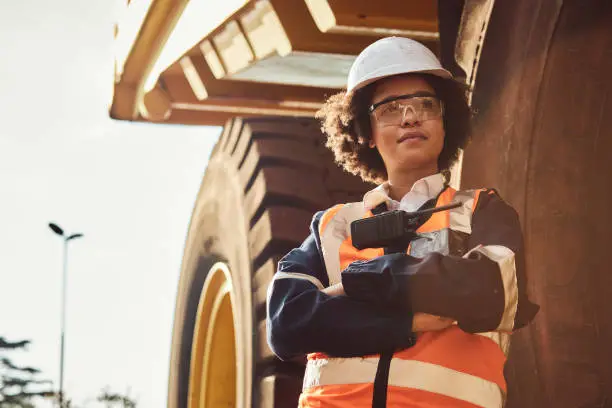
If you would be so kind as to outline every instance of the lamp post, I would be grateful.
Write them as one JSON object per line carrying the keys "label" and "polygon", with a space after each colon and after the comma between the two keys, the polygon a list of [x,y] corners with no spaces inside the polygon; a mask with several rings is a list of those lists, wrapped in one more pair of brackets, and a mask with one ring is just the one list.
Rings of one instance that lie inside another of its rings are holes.
{"label": "lamp post", "polygon": [[64,376],[64,360],[65,338],[65,323],[66,301],[67,268],[68,254],[68,243],[69,241],[83,237],[83,234],[80,233],[68,235],[64,233],[63,229],[56,224],[52,223],[49,223],[49,228],[63,239],[64,243],[63,250],[63,270],[62,281],[61,304],[61,332],[60,355],[60,374],[59,397],[59,407],[64,408],[63,404],[64,402],[63,382]]}

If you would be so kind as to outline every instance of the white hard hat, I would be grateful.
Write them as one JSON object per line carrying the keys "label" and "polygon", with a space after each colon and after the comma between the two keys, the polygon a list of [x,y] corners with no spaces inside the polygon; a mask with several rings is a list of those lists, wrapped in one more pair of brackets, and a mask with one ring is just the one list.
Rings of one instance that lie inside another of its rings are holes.
{"label": "white hard hat", "polygon": [[347,93],[354,91],[380,79],[394,75],[410,73],[426,73],[445,78],[452,78],[451,73],[444,69],[432,51],[420,43],[411,39],[402,37],[388,37],[379,40],[365,48],[356,58],[349,72],[347,84]]}

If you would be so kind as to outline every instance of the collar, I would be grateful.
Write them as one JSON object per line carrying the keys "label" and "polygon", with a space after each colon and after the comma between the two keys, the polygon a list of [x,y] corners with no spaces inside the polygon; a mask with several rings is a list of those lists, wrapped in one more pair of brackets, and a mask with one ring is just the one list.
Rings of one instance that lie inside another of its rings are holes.
{"label": "collar", "polygon": [[427,201],[436,197],[443,191],[446,186],[444,176],[440,173],[425,177],[415,182],[410,191],[398,202],[390,198],[389,193],[389,182],[387,181],[366,193],[363,198],[363,203],[366,210],[371,210],[385,201],[390,209],[396,209],[400,208],[409,211],[414,211]]}

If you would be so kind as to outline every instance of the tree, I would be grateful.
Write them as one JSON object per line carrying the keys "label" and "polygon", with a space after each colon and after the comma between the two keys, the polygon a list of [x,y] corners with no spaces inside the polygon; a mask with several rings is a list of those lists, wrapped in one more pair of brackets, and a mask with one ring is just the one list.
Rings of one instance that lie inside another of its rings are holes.
{"label": "tree", "polygon": [[105,402],[107,407],[108,408],[113,408],[117,407],[124,408],[136,408],[137,404],[130,396],[117,393],[111,392],[108,387],[103,389],[97,399],[100,402]]}
{"label": "tree", "polygon": [[10,351],[21,350],[25,350],[31,341],[26,340],[11,342],[0,336],[0,408],[35,408],[33,401],[38,397],[48,398],[56,395],[50,388],[51,381],[37,379],[40,372],[37,368],[16,365],[5,354]]}

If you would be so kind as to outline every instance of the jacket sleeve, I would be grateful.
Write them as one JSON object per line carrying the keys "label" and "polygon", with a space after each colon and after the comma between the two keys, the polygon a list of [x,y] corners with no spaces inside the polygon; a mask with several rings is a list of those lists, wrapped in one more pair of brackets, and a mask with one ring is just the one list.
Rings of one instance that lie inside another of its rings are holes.
{"label": "jacket sleeve", "polygon": [[386,350],[395,350],[407,348],[413,344],[413,336],[411,332],[412,316],[401,311],[388,311],[345,296],[329,296],[320,290],[329,285],[327,275],[321,254],[318,226],[322,213],[316,213],[311,226],[311,233],[299,248],[293,249],[279,262],[278,269],[268,291],[267,314],[267,333],[269,346],[279,358],[286,360],[313,352],[322,352],[331,356],[350,357],[379,353]]}
{"label": "jacket sleeve", "polygon": [[525,326],[534,319],[540,307],[529,300],[527,294],[527,282],[524,243],[518,214],[511,206],[501,199],[494,190],[489,190],[481,194],[473,219],[469,245],[471,252],[466,256],[473,259],[485,259],[495,262],[497,267],[498,279],[503,285],[503,310],[499,315],[499,324],[496,330],[503,331],[510,331],[519,329]]}
{"label": "jacket sleeve", "polygon": [[521,328],[533,319],[539,308],[527,299],[524,264],[523,241],[517,213],[492,191],[482,193],[472,220],[472,233],[469,238],[468,248],[472,248],[464,257],[446,256],[434,251],[423,258],[417,258],[404,254],[387,255],[369,261],[352,263],[341,275],[345,291],[350,297],[375,303],[382,303],[397,309],[429,313],[436,315],[454,318],[462,329],[468,332],[509,331]]}

